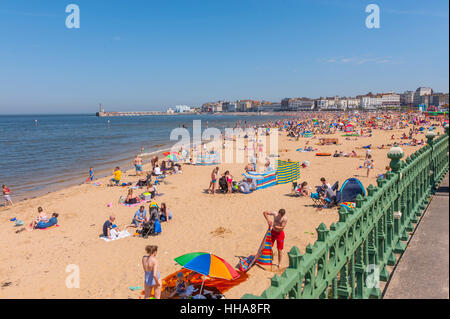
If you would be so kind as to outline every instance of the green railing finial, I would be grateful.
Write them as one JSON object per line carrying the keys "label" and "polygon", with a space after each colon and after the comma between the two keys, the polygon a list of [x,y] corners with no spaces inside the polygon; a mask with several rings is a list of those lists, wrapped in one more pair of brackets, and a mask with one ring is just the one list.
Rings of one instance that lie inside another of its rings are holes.
{"label": "green railing finial", "polygon": [[429,131],[425,136],[427,139],[427,144],[431,146],[432,146],[434,142],[433,139],[434,139],[436,135],[433,131]]}
{"label": "green railing finial", "polygon": [[390,166],[392,170],[392,172],[397,172],[400,170],[401,166],[400,159],[404,156],[404,152],[403,151],[400,147],[396,146],[393,146],[389,151],[387,155],[388,158],[391,159]]}
{"label": "green railing finial", "polygon": [[318,241],[323,242],[325,242],[327,236],[329,231],[324,223],[321,223],[317,229],[316,229],[318,236]]}

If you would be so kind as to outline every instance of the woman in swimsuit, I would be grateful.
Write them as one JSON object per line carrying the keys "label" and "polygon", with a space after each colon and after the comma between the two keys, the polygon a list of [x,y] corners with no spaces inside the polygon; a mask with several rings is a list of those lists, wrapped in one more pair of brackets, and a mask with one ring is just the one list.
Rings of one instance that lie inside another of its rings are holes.
{"label": "woman in swimsuit", "polygon": [[212,171],[211,176],[211,180],[208,191],[211,191],[212,194],[215,194],[215,189],[217,181],[219,169],[219,167],[217,167]]}
{"label": "woman in swimsuit", "polygon": [[46,223],[49,221],[49,217],[47,215],[43,210],[42,207],[38,207],[38,211],[39,215],[37,216],[35,220],[33,220],[29,227],[29,231],[33,230],[39,222]]}
{"label": "woman in swimsuit", "polygon": [[131,187],[128,192],[128,194],[126,198],[125,203],[130,204],[135,204],[139,202],[138,198],[137,196],[133,194],[133,190]]}
{"label": "woman in swimsuit", "polygon": [[157,253],[158,247],[159,246],[149,245],[145,248],[149,256],[144,256],[142,259],[143,268],[145,273],[145,299],[149,299],[152,290],[154,287],[154,299],[160,299],[161,295],[161,289],[162,283],[160,278],[160,274],[158,270],[158,263],[155,257]]}

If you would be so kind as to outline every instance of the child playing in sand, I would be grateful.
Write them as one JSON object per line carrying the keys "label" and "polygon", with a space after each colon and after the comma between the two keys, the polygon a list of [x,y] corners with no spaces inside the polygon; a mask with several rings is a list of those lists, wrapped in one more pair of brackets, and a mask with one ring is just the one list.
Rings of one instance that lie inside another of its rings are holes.
{"label": "child playing in sand", "polygon": [[89,174],[89,176],[86,181],[87,182],[93,181],[94,177],[94,171],[92,167],[90,167]]}
{"label": "child playing in sand", "polygon": [[186,292],[190,284],[190,281],[195,274],[196,273],[192,273],[184,278],[184,273],[180,272],[178,273],[177,274],[177,280],[175,285],[174,290],[169,296],[169,298],[173,298],[176,294],[177,295],[183,299],[186,298]]}
{"label": "child playing in sand", "polygon": [[110,185],[119,185],[121,178],[122,173],[119,167],[116,167],[113,172],[113,177],[110,181]]}
{"label": "child playing in sand", "polygon": [[13,205],[13,203],[10,196],[12,193],[9,188],[5,185],[2,185],[2,190],[4,198],[6,202],[6,205]]}

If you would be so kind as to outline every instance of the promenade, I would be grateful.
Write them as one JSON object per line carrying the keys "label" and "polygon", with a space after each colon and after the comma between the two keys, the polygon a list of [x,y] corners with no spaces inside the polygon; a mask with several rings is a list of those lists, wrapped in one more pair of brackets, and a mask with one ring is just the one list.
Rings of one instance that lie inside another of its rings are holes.
{"label": "promenade", "polygon": [[405,252],[399,262],[394,272],[388,285],[383,298],[388,299],[449,299],[449,175],[447,174],[433,198],[418,226]]}

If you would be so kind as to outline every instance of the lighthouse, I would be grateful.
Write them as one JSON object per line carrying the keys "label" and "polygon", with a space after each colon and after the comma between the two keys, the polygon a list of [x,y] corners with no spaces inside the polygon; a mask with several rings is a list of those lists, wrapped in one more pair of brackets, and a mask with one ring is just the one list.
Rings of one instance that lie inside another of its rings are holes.
{"label": "lighthouse", "polygon": [[100,102],[99,107],[99,112],[96,113],[97,116],[102,116],[104,115],[104,111],[102,107],[102,105]]}

